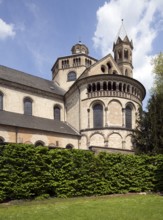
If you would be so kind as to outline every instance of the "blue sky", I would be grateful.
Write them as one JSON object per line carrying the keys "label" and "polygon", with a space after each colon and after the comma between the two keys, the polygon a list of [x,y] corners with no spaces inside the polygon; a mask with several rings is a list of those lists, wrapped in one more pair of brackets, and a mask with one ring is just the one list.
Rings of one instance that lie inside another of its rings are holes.
{"label": "blue sky", "polygon": [[149,91],[153,83],[153,78],[151,62],[151,58],[163,50],[163,0],[113,0],[109,1],[105,0],[0,0],[0,64],[13,68],[38,76],[51,80],[51,69],[57,57],[71,54],[71,47],[80,40],[88,46],[91,56],[99,59],[108,53],[112,53],[112,44],[115,39],[121,24],[121,20],[123,17],[125,27],[129,38],[133,40],[134,46],[133,56],[134,72],[134,77],[143,83],[147,90],[147,99],[149,96]]}

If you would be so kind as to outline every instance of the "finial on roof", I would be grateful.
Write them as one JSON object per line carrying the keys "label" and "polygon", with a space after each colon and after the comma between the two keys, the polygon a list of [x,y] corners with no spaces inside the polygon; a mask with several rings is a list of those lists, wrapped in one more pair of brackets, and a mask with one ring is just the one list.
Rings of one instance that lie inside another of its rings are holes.
{"label": "finial on roof", "polygon": [[127,36],[127,32],[126,31],[123,23],[124,19],[121,19],[122,24],[121,24],[120,28],[116,37],[116,42],[119,36],[123,41],[126,36]]}

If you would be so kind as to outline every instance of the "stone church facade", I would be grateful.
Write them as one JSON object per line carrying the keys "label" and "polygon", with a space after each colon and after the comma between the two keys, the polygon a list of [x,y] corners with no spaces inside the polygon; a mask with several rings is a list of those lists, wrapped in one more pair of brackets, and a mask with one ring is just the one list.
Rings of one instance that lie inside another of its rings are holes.
{"label": "stone church facade", "polygon": [[43,145],[51,147],[72,148],[82,149],[86,150],[91,149],[95,151],[128,152],[132,152],[133,148],[132,137],[132,132],[136,125],[136,121],[139,107],[140,107],[145,96],[145,89],[143,85],[133,78],[132,52],[133,48],[133,44],[126,35],[123,39],[119,36],[113,46],[114,57],[110,54],[98,60],[90,56],[88,48],[80,42],[72,47],[72,54],[68,56],[59,57],[54,64],[52,68],[52,81],[33,76],[4,66],[0,66],[0,142],[15,143],[22,143],[38,145]]}

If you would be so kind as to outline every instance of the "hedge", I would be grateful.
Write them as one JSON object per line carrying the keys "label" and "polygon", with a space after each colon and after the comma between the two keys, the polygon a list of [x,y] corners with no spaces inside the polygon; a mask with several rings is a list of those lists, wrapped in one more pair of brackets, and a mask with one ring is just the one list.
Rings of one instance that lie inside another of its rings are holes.
{"label": "hedge", "polygon": [[80,196],[103,195],[117,193],[157,191],[163,191],[163,155],[151,156],[143,155],[143,156],[115,154],[101,153],[97,155],[90,151],[58,149],[49,149],[45,147],[34,147],[33,145],[15,144],[10,145],[0,146],[0,202],[17,199],[33,199],[53,197],[71,197]]}

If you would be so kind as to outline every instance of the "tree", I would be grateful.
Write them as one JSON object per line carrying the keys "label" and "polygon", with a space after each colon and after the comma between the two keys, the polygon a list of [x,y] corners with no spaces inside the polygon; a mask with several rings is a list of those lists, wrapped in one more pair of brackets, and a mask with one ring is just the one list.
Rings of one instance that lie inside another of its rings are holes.
{"label": "tree", "polygon": [[153,67],[154,65],[153,72],[155,75],[155,81],[154,85],[153,92],[157,94],[162,94],[163,96],[163,53],[160,53],[159,55],[155,57],[152,61]]}
{"label": "tree", "polygon": [[141,153],[156,154],[160,153],[163,154],[163,55],[161,52],[157,57],[152,60],[152,62],[154,66],[153,71],[155,75],[155,81],[151,96],[148,102],[147,108],[147,112],[143,112],[142,109],[139,112],[139,119],[137,122],[137,127],[135,131],[133,136],[134,136],[135,149],[136,153]]}

